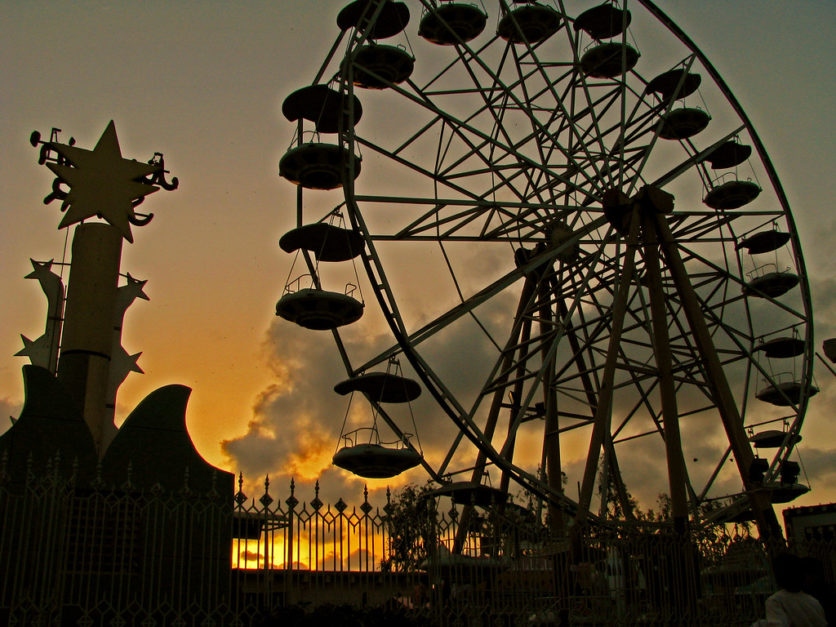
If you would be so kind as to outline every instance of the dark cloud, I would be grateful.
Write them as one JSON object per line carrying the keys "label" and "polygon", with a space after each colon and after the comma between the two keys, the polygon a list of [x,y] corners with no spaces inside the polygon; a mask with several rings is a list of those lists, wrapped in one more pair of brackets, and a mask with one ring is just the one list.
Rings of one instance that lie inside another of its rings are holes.
{"label": "dark cloud", "polygon": [[[321,485],[320,498],[328,504],[341,498],[350,503],[362,503],[364,488],[373,492],[402,484],[406,476],[388,480],[365,480],[333,466],[330,461],[338,447],[342,424],[346,419],[346,430],[372,424],[371,408],[359,394],[351,403],[349,413],[349,398],[333,391],[334,385],[347,377],[331,333],[306,330],[283,320],[276,320],[270,327],[266,343],[269,363],[276,376],[276,382],[262,392],[254,403],[253,414],[245,434],[222,442],[222,450],[246,479],[245,492],[257,499],[263,491],[263,477],[270,475],[270,495],[281,494],[280,500],[287,498],[291,478],[296,482],[296,499],[306,503],[314,498],[316,481]],[[386,346],[386,337],[344,333],[348,354],[372,354]],[[386,408],[404,431],[414,432],[407,407]],[[414,409],[420,437],[423,433],[420,418],[422,405],[418,404]],[[423,481],[424,471],[419,469],[407,475],[415,481]],[[386,425],[381,425],[381,439],[392,439]]]}
{"label": "dark cloud", "polygon": [[[253,416],[244,435],[222,441],[222,450],[249,480],[250,491],[262,489],[255,484],[256,478],[271,475],[273,483],[294,477],[300,487],[319,480],[323,490],[337,497],[347,492],[359,495],[366,484],[373,490],[402,484],[404,477],[387,482],[361,480],[331,466],[331,458],[337,447],[341,425],[347,419],[347,428],[371,425],[371,410],[362,397],[354,398],[347,418],[348,399],[333,392],[333,385],[347,377],[331,334],[303,329],[282,320],[276,320],[270,327],[266,343],[269,363],[276,376],[276,382],[260,394],[253,407]],[[471,318],[467,317],[417,347],[421,357],[435,368],[435,373],[468,409],[496,359],[496,350]],[[456,435],[458,429],[427,392],[409,406],[387,406],[386,410],[404,431],[416,434],[426,456],[435,466],[439,465]],[[389,336],[346,330],[341,334],[353,363],[361,363],[393,343]],[[481,314],[487,318],[498,318],[505,314],[507,296],[501,296],[483,308]],[[407,479],[423,483],[427,473],[419,469],[408,475]],[[401,365],[406,376],[416,377],[409,363],[401,356]],[[388,438],[388,428],[381,426],[381,437]],[[386,369],[384,364],[374,370]]]}
{"label": "dark cloud", "polygon": [[836,278],[819,276],[810,279],[810,287],[815,305],[815,317],[817,348],[820,350],[822,340],[836,336]]}
{"label": "dark cloud", "polygon": [[800,451],[800,456],[803,468],[803,474],[800,478],[801,481],[808,479],[813,489],[817,487],[824,487],[833,484],[833,481],[836,477],[836,466],[833,461],[836,460],[836,449],[829,449],[809,448],[805,446]]}
{"label": "dark cloud", "polygon": [[282,320],[276,320],[271,325],[268,334],[269,363],[276,376],[276,382],[260,394],[253,407],[253,416],[244,435],[222,441],[222,450],[249,480],[271,475],[274,484],[284,478],[295,477],[302,481],[315,481],[330,466],[346,404],[331,388],[346,376],[330,335],[306,330]]}

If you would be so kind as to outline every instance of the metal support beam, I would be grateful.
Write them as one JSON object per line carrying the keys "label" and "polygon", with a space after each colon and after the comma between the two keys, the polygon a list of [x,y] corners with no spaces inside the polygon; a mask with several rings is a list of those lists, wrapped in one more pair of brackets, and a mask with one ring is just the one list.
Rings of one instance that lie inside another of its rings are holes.
{"label": "metal support beam", "polygon": [[645,273],[649,295],[653,334],[652,340],[659,381],[659,390],[661,402],[670,494],[674,527],[677,532],[684,533],[687,528],[688,514],[686,484],[686,470],[682,451],[675,386],[673,375],[673,363],[668,332],[665,300],[660,265],[657,233],[653,216],[649,208],[643,211],[643,242]]}
{"label": "metal support beam", "polygon": [[703,359],[714,401],[720,414],[741,477],[749,498],[761,539],[771,551],[777,551],[784,542],[782,532],[772,507],[769,494],[761,484],[752,480],[750,469],[754,457],[738,410],[696,295],[688,278],[687,271],[677,248],[675,240],[664,215],[655,215],[662,253],[672,277],[697,348]]}
{"label": "metal support beam", "polygon": [[612,327],[599,397],[594,419],[593,429],[583,478],[575,527],[579,531],[584,527],[588,516],[601,448],[611,424],[612,403],[614,378],[619,347],[628,298],[635,266],[635,256],[638,239],[639,222],[638,210],[634,207],[631,217],[624,264],[612,310]]}

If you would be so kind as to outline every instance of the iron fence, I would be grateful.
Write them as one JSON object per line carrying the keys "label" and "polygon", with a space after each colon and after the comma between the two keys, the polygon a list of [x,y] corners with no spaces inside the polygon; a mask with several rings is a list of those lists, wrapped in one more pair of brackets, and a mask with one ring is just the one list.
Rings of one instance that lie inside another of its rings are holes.
{"label": "iron fence", "polygon": [[[53,470],[14,483],[0,471],[0,625],[231,625],[375,624],[505,625],[748,625],[762,614],[764,598],[773,590],[766,553],[757,539],[733,529],[717,528],[712,534],[683,540],[662,525],[590,531],[573,539],[552,537],[534,508],[498,507],[478,511],[461,505],[441,512],[434,501],[415,501],[417,509],[407,511],[390,494],[381,506],[371,505],[366,491],[360,505],[321,502],[317,485],[310,500],[301,500],[292,481],[284,499],[271,495],[269,483],[257,498],[246,498],[240,488],[236,495],[190,491],[187,474],[181,490],[136,490],[129,483],[110,487],[97,480],[83,487]],[[831,538],[815,538],[791,548],[821,559],[828,582],[833,582],[836,546]]]}

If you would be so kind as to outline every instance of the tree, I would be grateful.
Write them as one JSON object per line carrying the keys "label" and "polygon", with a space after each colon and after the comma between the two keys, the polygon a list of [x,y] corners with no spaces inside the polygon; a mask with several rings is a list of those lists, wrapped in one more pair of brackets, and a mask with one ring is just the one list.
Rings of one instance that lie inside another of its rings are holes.
{"label": "tree", "polygon": [[385,572],[408,572],[417,570],[428,557],[430,552],[435,547],[436,537],[435,529],[436,517],[435,501],[428,494],[432,487],[428,485],[422,486],[408,485],[395,494],[384,508],[386,525],[389,536],[389,556],[381,561],[381,569]]}

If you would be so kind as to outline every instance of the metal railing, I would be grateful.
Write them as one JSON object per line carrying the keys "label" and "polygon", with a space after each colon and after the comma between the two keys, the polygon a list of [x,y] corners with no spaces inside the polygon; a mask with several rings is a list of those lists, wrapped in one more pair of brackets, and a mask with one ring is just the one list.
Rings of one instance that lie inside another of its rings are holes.
{"label": "metal railing", "polygon": [[[0,468],[0,625],[278,625],[307,616],[314,625],[338,616],[375,625],[370,616],[387,616],[397,624],[610,625],[748,625],[763,614],[763,602],[774,588],[763,546],[744,531],[719,527],[710,534],[683,539],[662,525],[587,532],[573,548],[568,538],[552,538],[534,508],[502,507],[465,515],[462,506],[439,512],[434,501],[390,496],[381,508],[370,504],[367,490],[358,506],[320,501],[318,484],[310,501],[300,500],[292,481],[285,499],[271,496],[269,482],[258,498],[247,498],[240,487],[235,495],[191,492],[186,476],[182,491],[136,490],[129,484],[107,487],[99,479],[84,487],[52,470],[13,482]],[[813,538],[793,549],[822,559],[830,583],[836,563],[836,543],[830,538]],[[451,552],[461,524],[469,528],[462,552]]]}

